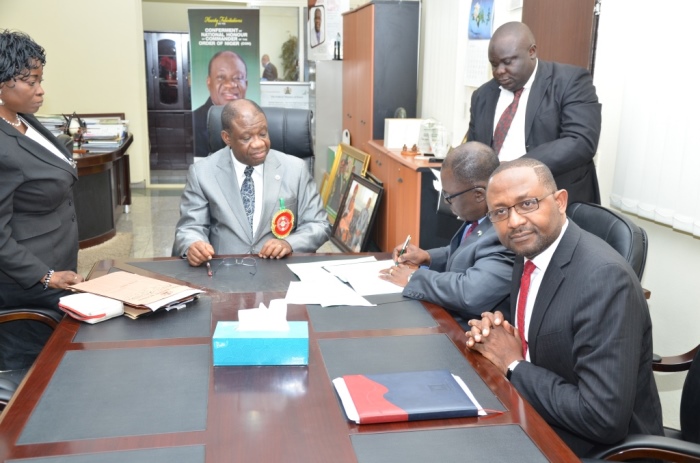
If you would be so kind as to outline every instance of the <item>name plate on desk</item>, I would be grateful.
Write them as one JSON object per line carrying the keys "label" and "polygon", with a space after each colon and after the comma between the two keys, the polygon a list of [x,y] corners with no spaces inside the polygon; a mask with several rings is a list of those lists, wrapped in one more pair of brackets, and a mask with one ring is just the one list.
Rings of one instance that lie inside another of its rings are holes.
{"label": "name plate on desk", "polygon": [[213,366],[241,366],[252,365],[256,366],[273,365],[308,365],[308,322],[294,321],[288,322],[289,330],[285,331],[250,331],[238,330],[239,322],[231,321],[219,321],[217,325],[213,337]]}

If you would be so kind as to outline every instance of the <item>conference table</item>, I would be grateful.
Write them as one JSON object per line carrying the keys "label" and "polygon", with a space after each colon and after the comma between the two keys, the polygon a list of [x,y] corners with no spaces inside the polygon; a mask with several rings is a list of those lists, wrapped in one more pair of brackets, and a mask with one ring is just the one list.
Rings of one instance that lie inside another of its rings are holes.
{"label": "conference table", "polygon": [[[65,316],[0,418],[0,461],[25,461],[34,463],[95,462],[334,462],[338,463],[490,461],[571,462],[580,461],[490,362],[466,349],[464,331],[442,307],[393,295],[367,296],[376,307],[289,305],[287,319],[309,322],[309,353],[308,366],[212,366],[212,335],[219,321],[237,321],[237,311],[284,297],[290,281],[298,280],[285,264],[350,257],[336,254],[295,254],[284,260],[257,259],[256,267],[229,266],[209,277],[205,268],[190,268],[184,260],[170,258],[107,260],[97,263],[88,277],[92,279],[116,271],[132,272],[205,290],[197,301],[180,310],[162,311],[134,320],[122,316],[90,326]],[[489,415],[477,417],[359,425],[347,419],[331,380],[344,374],[447,369],[464,380]],[[389,254],[375,254],[378,259],[389,259]]]}

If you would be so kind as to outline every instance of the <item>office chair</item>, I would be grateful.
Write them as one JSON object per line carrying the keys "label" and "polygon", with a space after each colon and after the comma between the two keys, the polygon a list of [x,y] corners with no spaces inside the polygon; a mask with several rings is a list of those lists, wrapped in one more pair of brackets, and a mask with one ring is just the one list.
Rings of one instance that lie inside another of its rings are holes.
{"label": "office chair", "polygon": [[659,362],[653,364],[654,371],[671,372],[688,371],[683,387],[680,406],[680,430],[669,428],[664,428],[665,436],[637,435],[630,435],[620,443],[599,450],[590,456],[594,458],[616,461],[626,461],[630,459],[647,458],[659,459],[676,462],[700,462],[700,344],[692,350],[680,356],[665,357]]}
{"label": "office chair", "polygon": [[[51,309],[37,308],[18,308],[14,309],[3,309],[0,313],[0,323],[3,323],[20,320],[30,320],[42,323],[53,329],[57,327],[63,317],[63,314]],[[16,370],[0,371],[0,412],[2,412],[22,380],[28,369]]]}
{"label": "office chair", "polygon": [[626,217],[602,206],[590,203],[572,203],[567,208],[567,216],[581,228],[603,239],[627,260],[641,281],[645,265],[648,246],[648,240],[646,231]]}
{"label": "office chair", "polygon": [[[313,142],[311,132],[311,122],[312,114],[310,110],[273,107],[262,107],[268,122],[268,130],[272,149],[306,160],[311,175],[314,176],[314,157]],[[207,126],[209,138],[208,143],[211,154],[226,146],[220,135],[222,130],[221,117],[223,106],[212,106],[209,110],[207,118]]]}

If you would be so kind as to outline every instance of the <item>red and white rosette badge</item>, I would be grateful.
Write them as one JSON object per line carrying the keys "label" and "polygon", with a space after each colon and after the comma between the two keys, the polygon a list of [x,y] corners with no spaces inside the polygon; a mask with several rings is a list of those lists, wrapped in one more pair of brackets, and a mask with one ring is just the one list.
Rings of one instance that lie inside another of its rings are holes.
{"label": "red and white rosette badge", "polygon": [[275,214],[272,219],[271,230],[274,235],[279,239],[283,239],[289,236],[294,226],[294,216],[291,210],[285,208],[284,199],[280,197],[280,209]]}

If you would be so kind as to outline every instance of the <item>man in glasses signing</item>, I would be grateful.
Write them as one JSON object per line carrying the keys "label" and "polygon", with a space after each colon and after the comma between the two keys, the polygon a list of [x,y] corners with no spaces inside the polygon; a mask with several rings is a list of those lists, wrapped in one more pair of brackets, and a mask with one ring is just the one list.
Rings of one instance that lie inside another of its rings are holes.
{"label": "man in glasses signing", "polygon": [[452,239],[448,246],[424,251],[411,243],[399,257],[403,242],[393,250],[393,257],[398,266],[382,271],[381,277],[403,287],[404,296],[437,304],[447,309],[460,324],[466,325],[466,321],[484,312],[496,309],[507,312],[514,255],[500,243],[490,221],[486,219],[487,207],[485,199],[485,189],[490,175],[500,164],[492,148],[480,142],[468,142],[453,149],[446,157],[441,169],[442,195],[454,214],[465,222]]}

